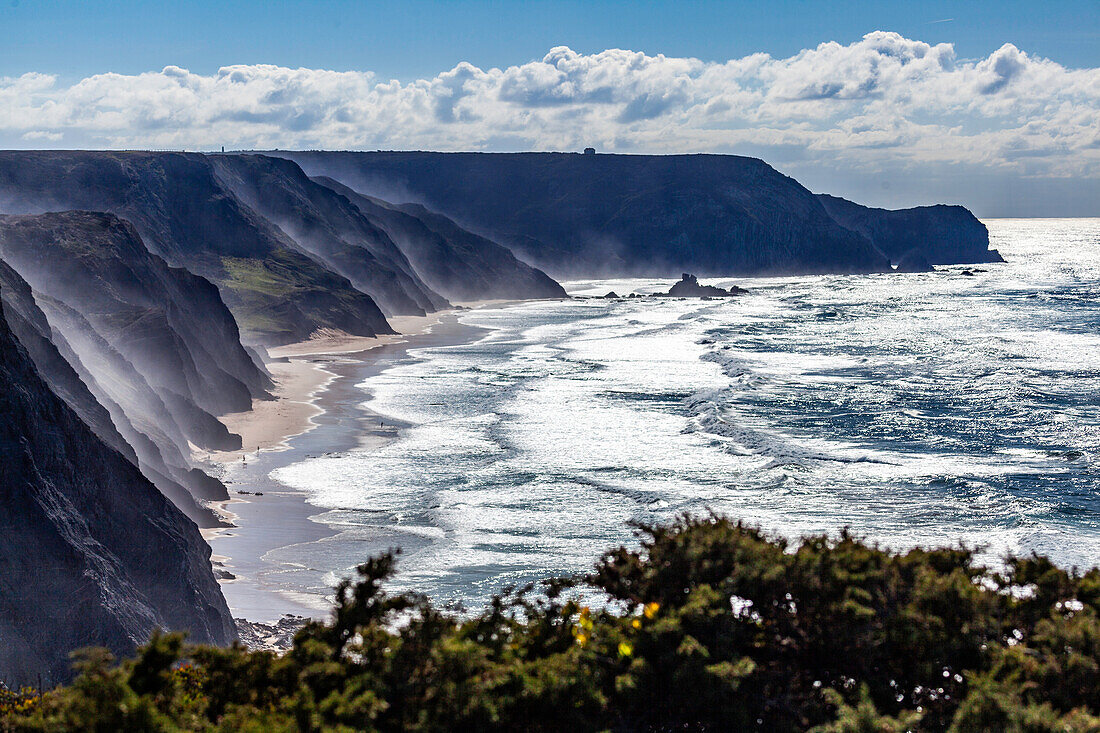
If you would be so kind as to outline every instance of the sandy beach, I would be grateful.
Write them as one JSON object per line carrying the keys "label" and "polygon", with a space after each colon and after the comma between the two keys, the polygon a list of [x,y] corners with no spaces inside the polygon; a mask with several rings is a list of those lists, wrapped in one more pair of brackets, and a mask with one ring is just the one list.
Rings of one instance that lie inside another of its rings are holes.
{"label": "sandy beach", "polygon": [[379,417],[364,406],[360,381],[405,358],[409,348],[465,342],[482,331],[458,323],[458,316],[474,308],[505,306],[513,301],[482,301],[426,316],[393,317],[388,319],[398,334],[365,339],[341,333],[321,333],[307,341],[271,349],[268,367],[275,383],[274,400],[255,400],[254,410],[220,417],[230,430],[242,436],[243,450],[222,452],[196,452],[194,457],[227,484],[231,498],[214,506],[234,526],[201,530],[212,550],[221,585],[234,616],[255,621],[273,622],[286,613],[322,619],[328,615],[332,580],[320,588],[310,584],[311,574],[297,561],[297,547],[338,539],[342,527],[324,510],[308,504],[306,495],[274,480],[270,473],[283,466],[324,453],[374,450],[397,438],[402,425],[387,420],[382,428]]}
{"label": "sandy beach", "polygon": [[268,349],[272,361],[266,364],[274,383],[271,400],[254,400],[251,410],[220,416],[220,420],[231,432],[242,436],[242,449],[235,451],[193,451],[195,460],[217,463],[238,462],[244,457],[262,451],[285,449],[288,440],[312,429],[315,425],[314,418],[321,413],[316,400],[336,377],[329,367],[337,360],[355,354],[357,360],[364,358],[365,352],[389,345],[404,343],[411,337],[428,333],[444,319],[474,308],[497,304],[503,301],[480,301],[461,304],[456,309],[441,311],[422,316],[394,316],[387,319],[397,333],[372,337],[355,336],[339,331],[321,331],[309,340]]}

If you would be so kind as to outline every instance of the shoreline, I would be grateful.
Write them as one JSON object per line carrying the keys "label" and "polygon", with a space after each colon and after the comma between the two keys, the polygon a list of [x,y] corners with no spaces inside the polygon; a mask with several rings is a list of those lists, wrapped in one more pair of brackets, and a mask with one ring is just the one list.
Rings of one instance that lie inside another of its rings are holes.
{"label": "shoreline", "polygon": [[404,343],[410,338],[427,334],[445,318],[493,302],[483,301],[422,316],[397,316],[386,319],[398,333],[367,337],[355,336],[341,332],[323,332],[308,340],[268,349],[269,361],[265,364],[274,382],[273,399],[255,399],[250,410],[224,415],[217,418],[232,432],[242,437],[242,448],[234,451],[192,450],[192,458],[197,461],[219,464],[239,461],[262,451],[285,450],[289,440],[313,429],[316,425],[313,419],[323,412],[317,405],[318,400],[338,376],[329,368],[334,362],[333,357],[351,358],[385,346]]}
{"label": "shoreline", "polygon": [[323,334],[318,338],[269,350],[279,371],[275,400],[256,401],[254,413],[239,413],[221,418],[234,433],[240,431],[245,446],[239,451],[197,453],[195,457],[227,485],[231,499],[209,504],[234,526],[201,530],[210,547],[221,587],[234,617],[254,622],[272,623],[287,614],[319,619],[327,618],[331,608],[333,577],[318,587],[315,572],[297,561],[296,547],[328,540],[342,534],[340,524],[333,511],[308,504],[308,494],[282,484],[270,476],[278,468],[324,454],[351,451],[373,452],[399,437],[404,426],[365,407],[369,396],[357,385],[407,358],[409,348],[465,343],[480,335],[484,330],[457,322],[462,314],[478,308],[504,307],[517,302],[502,300],[459,304],[457,308],[420,317],[396,317],[388,320],[403,333],[374,338],[352,337],[345,334]]}
{"label": "shoreline", "polygon": [[287,441],[316,428],[315,418],[323,412],[316,403],[337,377],[330,366],[342,359],[365,360],[369,351],[408,342],[409,339],[427,335],[445,319],[454,318],[476,308],[505,307],[516,300],[472,300],[425,316],[391,316],[386,319],[396,332],[375,336],[355,336],[339,331],[321,332],[310,339],[266,350],[271,360],[264,364],[274,383],[273,400],[253,400],[249,411],[219,416],[219,420],[230,432],[241,436],[241,450],[193,450],[190,457],[197,461],[217,464],[239,461],[262,451],[286,449]]}

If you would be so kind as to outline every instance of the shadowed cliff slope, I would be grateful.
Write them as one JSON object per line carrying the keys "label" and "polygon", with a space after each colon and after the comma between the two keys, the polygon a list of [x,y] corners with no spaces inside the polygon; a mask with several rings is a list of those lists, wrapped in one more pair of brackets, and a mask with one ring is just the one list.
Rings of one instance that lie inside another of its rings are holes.
{"label": "shadowed cliff slope", "polygon": [[167,266],[160,258],[148,253],[133,226],[113,215],[88,212],[67,212],[32,216],[0,216],[0,254],[37,291],[58,300],[77,311],[157,389],[189,439],[203,447],[234,448],[240,445],[212,415],[250,409],[253,397],[265,397],[270,381],[240,345],[236,324],[211,283],[184,270]]}
{"label": "shadowed cliff slope", "polygon": [[842,225],[869,238],[874,246],[896,264],[907,256],[919,256],[933,264],[958,264],[1004,262],[999,253],[989,249],[988,229],[968,210],[960,206],[936,205],[897,210],[890,210],[868,207],[831,195],[819,194],[818,198],[832,217]]}
{"label": "shadowed cliff slope", "polygon": [[174,153],[62,151],[0,151],[0,211],[14,214],[77,209],[111,212],[133,223],[148,248],[174,266],[182,267],[215,283],[250,343],[281,344],[305,339],[320,328],[334,328],[364,336],[392,332],[376,304],[342,277],[319,262],[279,228],[248,207],[218,179],[207,155]]}
{"label": "shadowed cliff slope", "polygon": [[125,457],[105,444],[40,378],[28,354],[11,333],[6,320],[0,316],[0,444],[0,671],[7,683],[32,683],[40,673],[47,685],[70,677],[68,652],[84,645],[104,645],[117,654],[127,654],[156,627],[189,631],[192,640],[226,644],[235,637],[230,615],[210,568],[210,552],[194,524],[169,502]]}
{"label": "shadowed cliff slope", "polygon": [[420,203],[455,220],[458,224],[507,245],[521,257],[555,275],[661,275],[690,271],[702,275],[760,275],[784,273],[873,272],[889,270],[888,262],[865,237],[836,224],[809,190],[755,158],[714,155],[647,156],[543,153],[503,154],[457,153],[347,153],[273,152],[296,161],[310,175],[331,177],[361,192],[386,199]]}
{"label": "shadowed cliff slope", "polygon": [[331,178],[317,177],[317,181],[346,198],[372,223],[387,234],[408,258],[417,272],[433,289],[454,300],[553,298],[565,297],[565,290],[546,274],[517,259],[509,249],[460,227],[450,219],[416,204],[397,205],[361,194]]}
{"label": "shadowed cliff slope", "polygon": [[[97,437],[140,469],[149,480],[191,519],[203,526],[216,526],[220,523],[212,512],[195,501],[193,493],[204,498],[226,498],[227,494],[220,482],[194,469],[178,454],[175,467],[168,465],[156,443],[136,428],[123,409],[88,371],[62,333],[51,326],[47,317],[36,301],[29,285],[6,263],[0,260],[0,293],[8,326],[27,351],[42,379],[92,430]],[[203,489],[208,490],[212,486],[220,487],[220,495],[204,497]]]}
{"label": "shadowed cliff slope", "polygon": [[220,180],[254,211],[258,212],[293,238],[300,248],[315,255],[334,271],[348,278],[356,288],[370,295],[387,315],[421,315],[448,306],[446,300],[430,289],[419,277],[406,258],[385,233],[372,224],[344,197],[308,178],[295,163],[284,159],[257,155],[213,155],[210,161]]}

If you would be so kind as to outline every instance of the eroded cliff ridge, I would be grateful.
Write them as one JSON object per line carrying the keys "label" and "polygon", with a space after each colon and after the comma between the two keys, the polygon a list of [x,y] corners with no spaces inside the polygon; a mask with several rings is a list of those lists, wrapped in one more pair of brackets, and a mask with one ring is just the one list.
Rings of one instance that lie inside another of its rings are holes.
{"label": "eroded cliff ridge", "polygon": [[[41,378],[91,429],[97,437],[140,469],[145,476],[189,517],[203,526],[217,526],[220,520],[197,498],[226,498],[225,489],[218,481],[204,474],[181,455],[175,445],[167,445],[163,452],[156,439],[162,437],[156,428],[151,430],[141,422],[144,433],[130,416],[139,414],[131,407],[129,413],[111,395],[112,390],[103,388],[102,379],[111,387],[125,387],[127,392],[135,390],[142,377],[135,371],[119,381],[100,368],[100,379],[92,375],[62,332],[52,326],[28,284],[4,261],[0,259],[0,299],[5,307],[4,316],[12,332],[26,350]],[[95,333],[86,321],[80,329],[85,332],[74,334],[78,344]],[[175,424],[162,406],[160,419],[167,424]],[[55,304],[39,294],[52,313]],[[211,486],[220,490],[211,494]],[[179,442],[186,445],[181,433]],[[95,353],[92,358],[97,359],[102,355]]]}
{"label": "eroded cliff ridge", "polygon": [[[35,290],[16,311],[38,324],[37,335],[52,342],[109,417],[144,473],[191,517],[205,526],[218,523],[213,514],[201,506],[201,500],[228,498],[224,486],[191,464],[190,445],[215,449],[239,449],[240,437],[230,433],[215,416],[250,409],[253,399],[267,399],[271,380],[242,345],[236,324],[213,284],[182,269],[169,267],[162,259],[148,252],[132,225],[111,214],[91,212],[65,212],[36,215],[0,216],[0,256]],[[43,369],[43,377],[64,396],[76,393],[64,368]],[[66,401],[94,428],[104,423],[83,399]],[[47,366],[38,354],[49,349],[31,349],[38,365]],[[96,432],[111,444],[112,436],[101,427]]]}
{"label": "eroded cliff ridge", "polygon": [[[121,353],[139,369],[154,386],[209,413],[218,414],[249,409],[253,398],[265,397],[271,381],[242,346],[236,323],[211,283],[183,269],[171,267],[148,251],[133,226],[111,214],[77,211],[28,216],[0,216],[0,255],[28,281],[34,290],[54,298],[77,310]],[[206,437],[197,431],[188,436],[200,444]]]}
{"label": "eroded cliff ridge", "polygon": [[371,296],[354,288],[346,278],[326,267],[281,229],[242,202],[217,176],[208,155],[181,153],[58,151],[0,151],[0,212],[25,214],[74,209],[113,213],[133,224],[147,248],[173,266],[184,268],[216,284],[249,343],[282,344],[306,339],[318,329],[331,328],[362,336],[393,332]]}
{"label": "eroded cliff ridge", "polygon": [[507,248],[461,227],[452,220],[417,204],[395,204],[361,194],[331,178],[317,177],[316,181],[346,198],[372,223],[385,233],[405,254],[417,272],[434,290],[453,300],[556,298],[565,297],[565,289],[543,272],[521,261]]}
{"label": "eroded cliff ridge", "polygon": [[385,233],[378,228],[344,197],[308,178],[295,163],[284,159],[257,155],[216,155],[209,158],[219,180],[251,208],[275,224],[303,250],[312,254],[332,270],[347,278],[355,288],[370,295],[387,315],[422,315],[448,306],[448,302],[422,281],[404,254]]}
{"label": "eroded cliff ridge", "polygon": [[233,622],[211,571],[210,552],[195,526],[118,451],[106,445],[41,379],[29,355],[0,316],[0,460],[0,667],[7,683],[58,682],[70,677],[70,651],[87,645],[103,645],[118,654],[127,654],[156,627],[188,631],[192,640],[227,645],[234,637]]}

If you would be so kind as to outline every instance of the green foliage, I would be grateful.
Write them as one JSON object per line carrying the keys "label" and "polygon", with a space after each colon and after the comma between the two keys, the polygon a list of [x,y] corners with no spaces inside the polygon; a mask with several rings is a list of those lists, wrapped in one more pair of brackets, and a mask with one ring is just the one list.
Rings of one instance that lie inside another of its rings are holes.
{"label": "green foliage", "polygon": [[[497,597],[478,615],[460,619],[440,612],[420,595],[387,593],[385,583],[395,570],[393,554],[371,559],[358,568],[359,577],[339,585],[332,621],[303,626],[287,654],[183,645],[179,635],[156,634],[135,658],[115,667],[104,651],[84,652],[74,685],[48,692],[31,705],[5,707],[0,728],[19,730],[351,731],[356,730],[810,730],[826,733],[921,731],[1100,731],[1100,572],[1066,572],[1040,557],[1010,558],[1001,573],[979,566],[965,547],[888,553],[845,533],[836,538],[810,537],[794,547],[743,524],[713,516],[639,528],[640,547],[608,552],[588,577],[554,581]],[[581,597],[600,598],[600,606],[582,606]]]}

